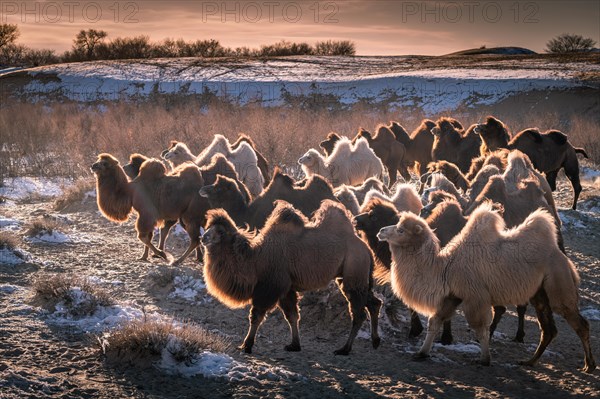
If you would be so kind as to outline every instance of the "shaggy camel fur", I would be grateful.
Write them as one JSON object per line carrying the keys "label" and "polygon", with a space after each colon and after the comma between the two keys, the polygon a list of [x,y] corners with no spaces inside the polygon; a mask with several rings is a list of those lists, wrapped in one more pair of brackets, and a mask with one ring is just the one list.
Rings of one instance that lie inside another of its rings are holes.
{"label": "shaggy camel fur", "polygon": [[579,336],[585,353],[584,371],[590,373],[596,368],[590,345],[589,323],[581,315],[578,308],[578,291],[579,277],[574,265],[558,248],[554,223],[550,214],[543,210],[534,211],[521,225],[507,231],[503,220],[491,207],[490,203],[479,207],[472,215],[461,233],[442,249],[432,230],[423,219],[409,213],[403,213],[396,225],[383,228],[378,235],[379,239],[389,243],[392,254],[392,286],[396,294],[418,311],[430,317],[427,336],[416,358],[428,358],[435,337],[443,321],[449,319],[461,303],[467,321],[476,333],[481,347],[481,364],[490,365],[489,328],[492,317],[490,308],[494,305],[518,304],[530,301],[535,307],[542,332],[539,346],[532,357],[522,364],[533,366],[558,332],[553,320],[552,311],[562,315]]}
{"label": "shaggy camel fur", "polygon": [[582,189],[579,174],[579,165],[577,154],[582,154],[585,158],[589,158],[584,149],[575,147],[568,141],[568,136],[558,130],[549,130],[542,134],[537,128],[529,128],[518,133],[511,139],[507,130],[497,129],[490,129],[480,125],[477,130],[483,142],[487,148],[506,148],[510,150],[519,150],[527,155],[536,169],[545,174],[552,191],[556,190],[556,178],[559,171],[563,168],[572,185],[574,192],[574,197],[571,209],[576,209],[577,201]]}
{"label": "shaggy camel fur", "polygon": [[239,227],[247,224],[252,228],[261,229],[274,208],[274,203],[277,199],[289,202],[303,213],[308,216],[318,209],[324,199],[336,200],[331,186],[321,177],[316,175],[311,177],[301,186],[295,184],[293,179],[276,168],[272,180],[262,194],[249,203],[245,201],[234,181],[225,177],[219,176],[214,184],[205,186],[200,191],[200,195],[206,197],[212,208],[224,208]]}
{"label": "shaggy camel fur", "polygon": [[297,161],[307,177],[317,174],[323,176],[335,187],[343,184],[352,185],[357,185],[362,183],[371,176],[381,177],[383,172],[383,166],[381,161],[370,147],[366,139],[360,138],[354,146],[348,138],[342,137],[336,144],[332,154],[325,159],[318,151],[311,149]]}
{"label": "shaggy camel fur", "polygon": [[[422,194],[421,198],[424,205],[427,205],[430,193],[437,190],[441,190],[446,192],[453,196],[460,203],[462,208],[464,209],[468,206],[469,202],[468,198],[466,198],[461,194],[453,183],[445,177],[441,172],[435,172],[428,176],[427,181],[421,185],[420,191]],[[425,187],[429,187],[426,190]]]}
{"label": "shaggy camel fur", "polygon": [[469,181],[473,181],[478,172],[484,167],[488,165],[495,165],[502,173],[505,169],[507,164],[507,159],[509,151],[505,149],[501,149],[485,155],[482,155],[473,159],[470,166],[469,171],[464,177]]}
{"label": "shaggy camel fur", "polygon": [[231,149],[235,150],[239,147],[242,142],[246,142],[251,146],[255,153],[257,157],[257,164],[262,174],[265,186],[267,185],[270,179],[269,169],[269,165],[266,159],[258,150],[256,145],[249,135],[242,133],[240,133],[237,140],[231,145]]}
{"label": "shaggy camel fur", "polygon": [[229,141],[223,135],[215,135],[214,139],[206,149],[196,157],[192,153],[184,143],[176,142],[171,142],[171,147],[165,152],[163,152],[163,158],[171,162],[173,166],[177,166],[183,162],[192,161],[199,166],[208,165],[215,154],[222,154],[233,164],[238,175],[239,180],[243,182],[253,196],[259,195],[263,188],[264,183],[264,179],[258,167],[258,159],[256,154],[250,145],[245,142],[241,142],[236,150],[232,150]]}
{"label": "shaggy camel fur", "polygon": [[471,182],[469,191],[467,192],[467,196],[470,200],[469,201],[469,205],[473,202],[485,188],[492,176],[499,175],[502,173],[495,165],[487,165],[482,168]]}
{"label": "shaggy camel fur", "polygon": [[405,180],[410,181],[411,177],[404,164],[404,159],[406,151],[404,145],[397,141],[395,136],[389,128],[383,125],[379,125],[375,136],[365,129],[361,128],[352,141],[353,144],[362,137],[368,141],[369,145],[380,159],[388,172],[389,178],[389,187],[391,187],[396,183],[397,177],[397,171],[399,171]]}
{"label": "shaggy camel fur", "polygon": [[473,131],[477,125],[471,126],[465,133],[457,129],[449,118],[440,118],[431,132],[434,136],[434,141],[432,149],[432,157],[434,161],[445,160],[456,164],[463,173],[467,173],[471,164],[471,160],[479,155],[481,140],[480,136]]}
{"label": "shaggy camel fur", "polygon": [[[375,257],[375,278],[382,283],[390,281],[390,270],[392,262],[390,249],[388,244],[377,239],[377,233],[384,227],[392,223],[397,223],[399,219],[397,210],[391,202],[377,198],[373,198],[363,205],[359,214],[353,218],[353,222],[358,232],[360,238],[369,245]],[[421,334],[423,327],[417,312],[409,307],[411,318],[411,326],[409,332],[409,337],[415,337]],[[449,321],[444,326],[444,330],[442,336],[442,343],[445,345],[452,343],[451,326]]]}
{"label": "shaggy camel fur", "polygon": [[209,211],[207,230],[201,241],[205,247],[204,272],[208,292],[230,307],[237,308],[250,304],[250,328],[241,348],[247,353],[251,353],[257,331],[267,312],[276,306],[280,308],[290,326],[292,342],[284,348],[288,351],[301,351],[298,327],[299,315],[297,292],[315,290],[326,286],[334,278],[348,301],[352,322],[349,338],[344,346],[334,352],[338,355],[348,355],[358,331],[369,313],[371,321],[371,337],[373,348],[379,347],[378,322],[381,301],[374,296],[372,290],[374,262],[370,250],[356,235],[346,212],[341,205],[331,201],[325,201],[310,221],[285,201],[278,201],[277,206],[267,221],[263,230],[255,236],[244,230],[238,230],[224,209]]}
{"label": "shaggy camel fur", "polygon": [[511,136],[509,129],[504,123],[492,116],[488,116],[485,123],[477,125],[474,131],[475,133],[480,135],[482,140],[480,148],[480,154],[485,155],[503,148],[507,148],[507,144],[510,140]]}
{"label": "shaggy camel fur", "polygon": [[203,183],[202,177],[198,168],[194,165],[186,166],[173,175],[167,175],[165,166],[159,161],[154,159],[147,160],[142,164],[139,174],[133,181],[129,182],[117,159],[109,154],[100,154],[97,161],[91,168],[96,176],[97,198],[98,206],[104,216],[113,221],[120,222],[126,221],[133,209],[137,212],[136,230],[139,238],[155,255],[167,260],[167,254],[153,245],[152,240],[154,228],[166,221],[180,220],[190,238],[190,244],[187,250],[174,264],[181,264],[200,243],[200,227],[202,226],[207,208],[207,202],[197,194]]}
{"label": "shaggy camel fur", "polygon": [[450,162],[446,161],[438,161],[436,162],[431,162],[428,166],[428,173],[440,172],[458,188],[462,190],[464,194],[466,193],[470,186],[469,182],[460,170],[456,165]]}
{"label": "shaggy camel fur", "polygon": [[377,198],[390,202],[394,205],[398,212],[407,211],[419,214],[423,206],[418,194],[413,185],[409,184],[401,184],[396,187],[394,195],[390,197],[378,191],[374,190],[369,191],[365,197],[363,204],[370,202],[372,199]]}
{"label": "shaggy camel fur", "polygon": [[432,161],[431,153],[434,141],[434,137],[431,131],[435,126],[435,122],[425,118],[418,127],[409,135],[402,125],[396,122],[391,121],[388,127],[394,134],[397,140],[405,146],[406,152],[404,159],[405,168],[411,168],[420,175],[426,172],[427,165]]}
{"label": "shaggy camel fur", "polygon": [[[359,204],[363,203],[368,192],[372,190],[380,191],[380,193],[390,196],[390,191],[378,178],[372,177],[363,182],[360,186],[344,186],[350,191],[354,194]],[[336,191],[341,190],[343,186],[336,189]]]}
{"label": "shaggy camel fur", "polygon": [[360,205],[354,192],[349,189],[350,186],[343,185],[335,190],[334,194],[338,201],[345,206],[348,211],[353,215],[357,215],[359,212]]}
{"label": "shaggy camel fur", "polygon": [[321,141],[319,145],[324,151],[326,156],[328,156],[332,153],[336,143],[341,139],[341,136],[335,132],[329,132],[325,140]]}

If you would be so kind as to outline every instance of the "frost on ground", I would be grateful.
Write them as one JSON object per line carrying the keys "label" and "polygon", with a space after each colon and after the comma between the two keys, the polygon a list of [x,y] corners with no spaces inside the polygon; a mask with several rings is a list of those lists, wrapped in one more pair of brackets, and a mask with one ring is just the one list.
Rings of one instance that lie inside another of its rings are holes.
{"label": "frost on ground", "polygon": [[33,196],[48,197],[55,197],[61,195],[65,186],[71,183],[71,179],[59,178],[31,177],[18,177],[14,178],[3,178],[3,187],[0,187],[0,196],[4,197],[10,200],[17,201],[25,200]]}
{"label": "frost on ground", "polygon": [[31,254],[24,250],[17,248],[9,249],[11,248],[0,248],[0,264],[11,265],[16,265],[31,261],[33,258]]}
{"label": "frost on ground", "polygon": [[600,68],[592,63],[570,63],[566,69],[564,64],[529,60],[517,63],[511,60],[499,61],[482,61],[476,65],[467,65],[452,68],[440,64],[423,65],[423,61],[408,57],[314,57],[289,57],[267,60],[234,60],[222,62],[205,62],[194,59],[159,59],[155,60],[86,62],[39,67],[27,71],[31,81],[22,87],[17,95],[34,96],[38,99],[59,94],[71,99],[83,102],[142,98],[156,93],[189,95],[210,93],[242,104],[259,103],[266,106],[281,105],[290,97],[308,97],[316,95],[334,99],[342,104],[351,104],[366,100],[377,102],[388,102],[399,107],[421,107],[427,114],[456,109],[462,105],[471,106],[492,104],[517,93],[539,90],[566,89],[586,85],[576,77],[582,73],[594,73]]}
{"label": "frost on ground", "polygon": [[203,280],[192,277],[194,276],[183,275],[179,275],[174,277],[173,283],[174,291],[169,294],[168,298],[181,298],[185,299],[189,301],[195,301],[199,298],[205,297],[206,293],[206,286]]}
{"label": "frost on ground", "polygon": [[22,224],[21,222],[15,219],[6,218],[1,216],[0,217],[0,229],[10,230],[11,231],[15,231],[19,230]]}
{"label": "frost on ground", "polygon": [[176,336],[170,335],[166,345],[161,353],[161,359],[156,364],[157,367],[169,374],[174,374],[186,377],[202,376],[206,378],[220,378],[234,382],[250,380],[261,381],[259,380],[280,381],[284,380],[297,381],[303,379],[301,375],[289,371],[283,368],[275,366],[269,366],[251,365],[236,361],[229,355],[222,353],[215,353],[205,350],[199,353],[194,354],[190,360],[184,362],[176,360],[172,354],[177,352],[182,343]]}
{"label": "frost on ground", "polygon": [[46,231],[37,235],[33,237],[28,237],[27,240],[33,244],[60,244],[71,243],[72,239],[66,234],[56,230],[50,232]]}

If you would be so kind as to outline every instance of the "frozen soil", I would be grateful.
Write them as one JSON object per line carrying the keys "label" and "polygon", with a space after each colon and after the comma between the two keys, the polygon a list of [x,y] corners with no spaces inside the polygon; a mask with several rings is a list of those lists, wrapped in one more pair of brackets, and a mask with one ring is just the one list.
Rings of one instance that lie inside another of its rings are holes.
{"label": "frozen soil", "polygon": [[[21,238],[20,248],[31,254],[26,263],[10,264],[0,259],[0,398],[134,398],[299,397],[346,397],[361,398],[402,396],[410,398],[435,397],[469,398],[476,397],[595,397],[600,389],[600,371],[590,375],[581,372],[583,354],[579,339],[561,317],[555,317],[559,333],[535,368],[520,367],[516,363],[532,354],[538,341],[538,328],[532,308],[527,311],[525,344],[513,342],[517,319],[514,307],[506,313],[492,341],[492,367],[476,365],[479,347],[461,314],[453,319],[454,345],[449,347],[435,346],[430,360],[414,362],[410,356],[418,349],[423,337],[408,339],[408,314],[405,308],[399,309],[400,319],[394,325],[383,311],[381,318],[382,343],[378,350],[371,349],[366,322],[349,357],[333,356],[333,350],[342,345],[348,335],[349,319],[345,301],[336,288],[305,294],[301,303],[301,353],[288,353],[282,349],[289,339],[288,325],[278,311],[273,312],[261,327],[253,354],[247,355],[234,350],[229,353],[236,361],[258,369],[276,367],[294,374],[296,378],[271,378],[258,375],[243,377],[234,382],[225,378],[185,377],[168,374],[153,365],[142,367],[134,365],[118,366],[108,363],[103,357],[96,339],[100,332],[84,332],[78,324],[54,323],[52,316],[33,301],[32,281],[43,273],[71,273],[91,277],[110,291],[116,301],[132,304],[148,314],[153,313],[197,323],[230,339],[234,345],[240,344],[247,330],[247,309],[231,310],[210,297],[200,283],[187,284],[191,293],[171,282],[162,282],[152,277],[165,264],[158,260],[143,262],[136,260],[142,254],[142,246],[135,237],[132,222],[116,225],[104,219],[98,212],[93,197],[70,208],[68,213],[53,212],[52,201],[15,201],[0,206],[0,218],[19,222],[4,224]],[[581,307],[590,321],[592,347],[598,360],[600,355],[600,188],[597,181],[585,180],[578,211],[567,210],[572,199],[570,185],[562,179],[556,196],[563,220],[563,231],[569,257],[575,262],[581,275]],[[50,245],[25,240],[23,225],[45,213],[64,218],[64,231],[72,240]],[[174,274],[201,278],[201,265],[191,258]],[[183,236],[173,233],[166,244],[172,254],[182,254],[186,244]]]}

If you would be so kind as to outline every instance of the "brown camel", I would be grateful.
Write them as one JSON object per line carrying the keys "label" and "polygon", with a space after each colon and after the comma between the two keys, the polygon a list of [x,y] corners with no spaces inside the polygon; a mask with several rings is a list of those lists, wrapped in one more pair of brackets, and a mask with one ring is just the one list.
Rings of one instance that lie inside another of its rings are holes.
{"label": "brown camel", "polygon": [[374,262],[370,250],[357,236],[345,210],[341,205],[332,201],[325,201],[310,221],[285,201],[277,201],[277,205],[260,233],[256,235],[239,229],[223,209],[209,211],[207,230],[201,241],[206,248],[204,260],[204,275],[209,293],[231,308],[238,308],[250,304],[250,327],[241,347],[246,353],[251,353],[259,327],[268,312],[276,306],[280,308],[290,326],[292,342],[285,347],[285,351],[300,351],[298,296],[296,292],[314,290],[327,286],[334,278],[348,301],[352,324],[348,339],[344,346],[333,352],[337,355],[348,355],[358,331],[369,313],[371,321],[371,337],[373,348],[379,347],[378,322],[381,301],[374,296],[372,290]]}
{"label": "brown camel", "polygon": [[481,142],[479,135],[474,132],[477,125],[473,125],[465,132],[458,129],[453,125],[451,118],[443,118],[438,119],[435,127],[431,130],[434,136],[434,141],[432,149],[432,157],[434,161],[445,160],[456,164],[463,173],[467,173],[471,164],[471,160],[479,155]]}

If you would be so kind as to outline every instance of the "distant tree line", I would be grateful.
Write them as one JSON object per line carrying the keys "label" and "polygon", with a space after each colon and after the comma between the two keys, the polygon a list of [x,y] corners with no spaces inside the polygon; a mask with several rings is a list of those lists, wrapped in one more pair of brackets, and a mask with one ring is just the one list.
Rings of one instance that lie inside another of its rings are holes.
{"label": "distant tree line", "polygon": [[222,46],[219,41],[213,39],[189,41],[168,38],[158,42],[151,42],[149,36],[144,35],[133,37],[118,37],[111,40],[107,40],[108,35],[106,31],[92,29],[80,31],[75,38],[71,49],[58,56],[53,50],[35,50],[16,43],[19,36],[18,26],[10,24],[0,24],[0,66],[36,66],[64,62],[72,62],[98,60],[136,59],[159,58],[192,57],[263,57],[300,55],[355,56],[356,48],[354,43],[346,40],[340,41],[329,40],[317,42],[313,45],[303,42],[297,43],[283,40],[271,45],[263,45],[259,48],[251,48],[245,47],[231,48]]}

